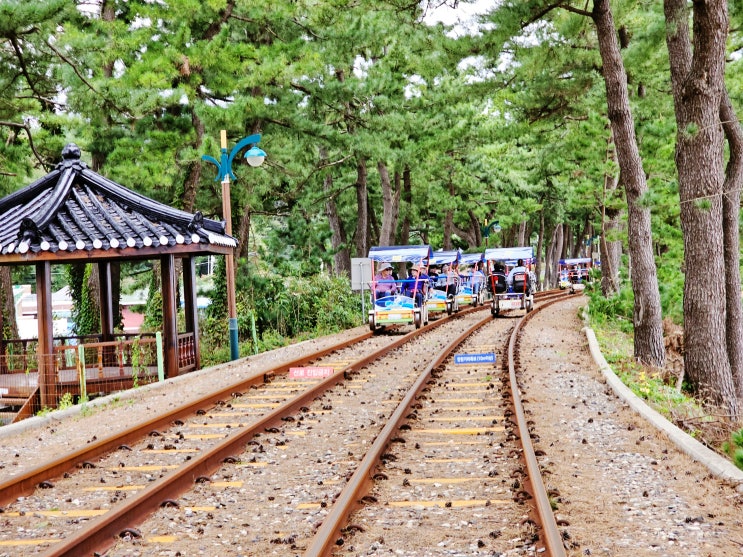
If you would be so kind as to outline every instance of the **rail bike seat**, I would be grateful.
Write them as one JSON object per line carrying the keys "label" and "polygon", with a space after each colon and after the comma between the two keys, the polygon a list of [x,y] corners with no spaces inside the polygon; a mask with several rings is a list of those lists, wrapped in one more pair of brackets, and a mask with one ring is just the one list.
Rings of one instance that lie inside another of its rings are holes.
{"label": "rail bike seat", "polygon": [[512,288],[512,292],[517,293],[523,293],[527,295],[531,295],[534,289],[534,286],[532,278],[529,273],[522,273],[520,272],[513,275]]}
{"label": "rail bike seat", "polygon": [[496,294],[502,294],[507,292],[507,283],[506,276],[502,274],[492,274],[491,279],[489,283],[489,289]]}

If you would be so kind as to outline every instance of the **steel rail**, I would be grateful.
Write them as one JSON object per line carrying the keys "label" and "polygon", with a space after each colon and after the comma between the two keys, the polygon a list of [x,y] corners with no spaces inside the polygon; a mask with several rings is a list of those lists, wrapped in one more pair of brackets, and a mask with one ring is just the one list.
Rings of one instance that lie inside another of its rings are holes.
{"label": "steel rail", "polygon": [[[245,391],[254,385],[263,383],[267,372],[262,371],[229,386],[178,407],[169,412],[137,425],[131,429],[111,435],[26,472],[16,477],[0,483],[0,505],[5,505],[19,497],[31,493],[40,482],[49,480],[60,476],[80,463],[90,460],[119,447],[139,440],[151,432],[193,413],[202,408],[213,404],[220,400],[232,398],[234,393]],[[369,330],[357,336],[327,348],[276,366],[270,371],[278,374],[287,372],[292,367],[299,367],[348,346],[370,338],[373,334]],[[236,361],[230,367],[238,366],[241,361]]]}
{"label": "steel rail", "polygon": [[[93,520],[81,530],[55,544],[42,556],[47,557],[74,557],[104,552],[114,545],[117,537],[127,531],[131,532],[133,528],[168,501],[175,500],[178,496],[192,488],[195,482],[207,479],[228,459],[234,459],[234,455],[242,451],[253,436],[281,422],[281,418],[309,404],[321,393],[347,379],[350,373],[362,368],[420,335],[448,321],[448,319],[442,319],[407,334],[364,358],[353,363],[309,388],[298,396],[285,402],[252,424],[232,434],[207,451],[196,457],[177,470],[150,484],[145,489],[114,507],[108,512]],[[476,310],[473,309],[458,312],[458,317]],[[289,365],[285,364],[281,367],[288,369]]]}
{"label": "steel rail", "polygon": [[439,351],[435,358],[421,373],[389,419],[360,463],[358,467],[342,491],[310,542],[304,554],[305,557],[322,557],[329,556],[341,531],[353,511],[360,507],[360,499],[368,492],[373,480],[373,472],[400,426],[405,422],[417,396],[430,380],[432,371],[442,364],[451,353],[469,336],[484,325],[492,321],[492,316],[488,316],[467,329]]}
{"label": "steel rail", "polygon": [[[455,348],[479,328],[491,321],[493,317],[489,315],[469,328],[443,348],[429,366],[423,370],[375,440],[321,524],[304,552],[304,557],[329,557],[352,513],[362,505],[361,499],[369,491],[373,481],[374,470],[402,424],[406,421],[415,399],[431,378],[432,371],[442,364]],[[543,511],[538,511],[543,524],[554,523],[554,532],[558,531],[556,525],[538,467],[529,469],[530,477],[537,477],[532,482],[540,486],[547,504],[548,516],[542,517]],[[536,463],[526,420],[522,419],[518,424],[522,444],[525,452],[530,452]],[[519,320],[509,341],[509,368],[513,370],[511,346],[515,344],[516,332],[523,322],[527,321],[526,316]],[[523,419],[523,408],[518,397],[518,390],[514,388],[515,375],[512,374],[511,386],[513,393],[513,398],[518,400],[516,413],[520,413]],[[532,316],[540,309],[565,298],[564,296],[545,303],[527,315]],[[549,554],[553,557],[565,557],[564,548],[562,553],[554,551]],[[562,550],[562,541],[558,532],[559,547]],[[548,525],[544,531],[550,530]]]}
{"label": "steel rail", "polygon": [[570,296],[565,295],[547,300],[532,312],[524,316],[515,326],[511,334],[508,346],[508,362],[510,385],[515,413],[529,479],[538,514],[542,528],[546,552],[546,557],[567,557],[563,543],[546,489],[542,480],[541,472],[531,440],[530,434],[521,399],[519,386],[516,377],[515,350],[520,330],[537,312]]}

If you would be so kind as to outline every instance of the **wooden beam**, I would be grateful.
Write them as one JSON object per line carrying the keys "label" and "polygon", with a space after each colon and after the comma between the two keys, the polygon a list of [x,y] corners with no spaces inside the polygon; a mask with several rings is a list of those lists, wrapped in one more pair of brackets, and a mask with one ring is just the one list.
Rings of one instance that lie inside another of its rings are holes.
{"label": "wooden beam", "polygon": [[173,255],[165,255],[160,258],[161,266],[162,309],[163,319],[163,344],[165,375],[167,379],[178,375],[177,317],[176,298],[176,292],[177,284],[175,270],[175,259]]}
{"label": "wooden beam", "polygon": [[114,324],[113,315],[112,283],[111,280],[111,265],[110,261],[102,261],[98,263],[98,270],[100,285],[100,298],[99,302],[100,308],[100,316],[102,340],[109,341],[113,339]]}
{"label": "wooden beam", "polygon": [[37,320],[38,324],[38,344],[37,351],[39,375],[38,380],[42,408],[56,408],[57,404],[56,387],[56,380],[54,368],[53,349],[53,326],[51,280],[51,264],[47,262],[36,263]]}
{"label": "wooden beam", "polygon": [[184,290],[186,332],[191,332],[194,336],[195,361],[196,369],[200,369],[200,352],[197,299],[196,275],[195,268],[195,261],[194,257],[185,257],[182,262]]}

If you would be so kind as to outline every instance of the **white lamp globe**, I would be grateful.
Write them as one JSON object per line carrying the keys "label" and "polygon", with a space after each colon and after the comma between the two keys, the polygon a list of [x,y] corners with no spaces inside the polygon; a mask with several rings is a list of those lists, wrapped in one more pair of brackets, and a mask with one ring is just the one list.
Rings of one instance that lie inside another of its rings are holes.
{"label": "white lamp globe", "polygon": [[246,152],[245,157],[249,165],[253,167],[257,167],[262,165],[266,157],[266,153],[261,149],[256,146],[254,146]]}

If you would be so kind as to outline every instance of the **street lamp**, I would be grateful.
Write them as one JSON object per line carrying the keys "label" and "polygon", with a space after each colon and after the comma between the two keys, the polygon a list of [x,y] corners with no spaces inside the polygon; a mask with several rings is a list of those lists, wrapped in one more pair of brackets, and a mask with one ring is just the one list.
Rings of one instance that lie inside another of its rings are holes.
{"label": "street lamp", "polygon": [[[248,146],[253,145],[244,155],[250,167],[258,167],[265,161],[266,153],[256,145],[261,139],[261,134],[255,134],[241,139],[228,154],[226,130],[221,130],[220,134],[221,152],[219,161],[208,155],[202,155],[202,159],[217,166],[218,173],[214,181],[221,181],[222,187],[222,208],[226,234],[232,235],[230,193],[230,177],[235,181],[236,177],[232,171],[232,162],[239,152]],[[230,355],[231,361],[239,358],[238,336],[234,266],[234,252],[230,252],[225,256],[227,296],[229,323]]]}

